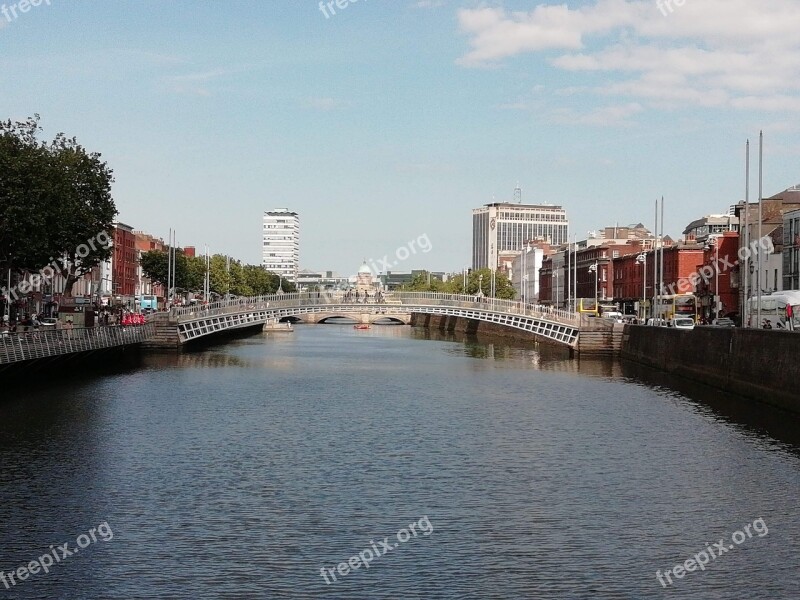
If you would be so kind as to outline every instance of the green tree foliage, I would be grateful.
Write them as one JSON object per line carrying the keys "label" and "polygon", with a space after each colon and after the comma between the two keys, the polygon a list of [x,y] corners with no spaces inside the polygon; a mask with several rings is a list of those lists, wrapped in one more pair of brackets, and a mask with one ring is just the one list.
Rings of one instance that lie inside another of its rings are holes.
{"label": "green tree foliage", "polygon": [[49,147],[56,203],[48,216],[54,221],[49,229],[51,247],[56,249],[54,255],[67,259],[59,262],[61,273],[66,280],[64,294],[70,297],[73,285],[82,276],[112,256],[113,224],[118,212],[111,195],[112,171],[97,153],[88,153],[74,138],[68,139],[60,133]]}
{"label": "green tree foliage", "polygon": [[90,153],[75,140],[59,133],[50,144],[38,140],[41,129],[37,115],[22,122],[0,121],[0,267],[17,271],[39,270],[49,264],[58,265],[66,281],[65,295],[70,295],[74,281],[111,256],[110,242],[113,224],[117,211],[111,195],[112,171],[97,153]]}
{"label": "green tree foliage", "polygon": [[[244,265],[239,261],[220,255],[213,255],[210,260],[210,288],[213,293],[223,297],[229,294],[242,297],[273,294],[278,290],[280,277],[258,265]],[[175,283],[178,290],[196,293],[201,292],[204,286],[206,267],[206,256],[187,257],[182,250],[177,249]],[[154,282],[166,285],[168,269],[168,252],[151,251],[142,254],[140,261],[144,275]],[[285,292],[297,291],[294,285],[283,280],[282,285]]]}
{"label": "green tree foliage", "polygon": [[[196,292],[202,289],[205,275],[205,258],[193,257],[187,257],[182,249],[177,249],[175,260],[176,270],[174,276],[175,286],[177,290]],[[152,281],[166,286],[169,271],[168,264],[168,251],[153,251],[141,254],[140,263],[144,275]]]}
{"label": "green tree foliage", "polygon": [[[424,291],[456,294],[477,295],[480,286],[484,296],[490,296],[491,290],[491,281],[492,273],[490,269],[474,270],[468,275],[465,288],[464,277],[462,273],[449,274],[447,282],[442,282],[432,278],[429,284],[426,271],[416,275],[410,284],[403,286],[403,290],[410,291]],[[496,290],[495,297],[502,299],[514,299],[515,291],[507,276],[502,272],[496,272],[495,277]]]}
{"label": "green tree foliage", "polygon": [[418,273],[413,277],[411,282],[402,286],[403,291],[435,292],[448,293],[448,287],[447,282],[443,282],[435,277],[429,277],[429,274],[426,270]]}
{"label": "green tree foliage", "polygon": [[46,147],[36,138],[39,132],[38,119],[29,119],[24,122],[0,122],[0,267],[4,271],[9,270],[38,269],[49,263],[53,252],[48,239],[48,227],[55,219],[47,219],[52,209],[52,185],[47,176],[48,153]]}

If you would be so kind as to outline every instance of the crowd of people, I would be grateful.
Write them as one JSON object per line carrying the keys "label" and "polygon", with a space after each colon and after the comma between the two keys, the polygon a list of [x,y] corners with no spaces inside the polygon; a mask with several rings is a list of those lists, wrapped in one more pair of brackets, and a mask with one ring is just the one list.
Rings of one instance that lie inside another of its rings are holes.
{"label": "crowd of people", "polygon": [[378,290],[371,296],[367,290],[361,292],[358,290],[348,290],[344,296],[344,301],[347,302],[363,303],[365,304],[372,302],[377,304],[384,303],[385,299],[382,292]]}
{"label": "crowd of people", "polygon": [[[43,313],[24,313],[17,319],[11,320],[8,315],[4,315],[0,324],[0,333],[22,333],[52,330],[74,330],[74,318],[69,316],[53,317],[48,317]],[[144,325],[147,321],[144,314],[122,309],[104,309],[95,314],[94,326],[135,326]]]}

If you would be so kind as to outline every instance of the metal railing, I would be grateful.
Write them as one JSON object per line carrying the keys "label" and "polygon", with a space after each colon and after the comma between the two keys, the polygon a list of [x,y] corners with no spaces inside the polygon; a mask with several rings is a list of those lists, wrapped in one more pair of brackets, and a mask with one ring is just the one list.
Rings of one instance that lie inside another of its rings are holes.
{"label": "metal railing", "polygon": [[170,309],[170,318],[179,321],[200,319],[222,315],[252,311],[325,305],[333,306],[342,305],[352,306],[367,305],[380,306],[388,304],[407,306],[411,312],[414,306],[436,306],[478,310],[538,318],[580,327],[581,319],[579,314],[542,305],[524,304],[518,301],[465,295],[457,295],[428,292],[392,292],[384,293],[382,302],[376,302],[374,294],[365,302],[362,295],[357,302],[354,296],[339,292],[304,292],[279,294],[216,302],[206,305]]}
{"label": "metal railing", "polygon": [[154,335],[155,326],[151,323],[135,326],[111,326],[84,328],[49,330],[20,333],[0,332],[0,365],[43,358],[140,343]]}

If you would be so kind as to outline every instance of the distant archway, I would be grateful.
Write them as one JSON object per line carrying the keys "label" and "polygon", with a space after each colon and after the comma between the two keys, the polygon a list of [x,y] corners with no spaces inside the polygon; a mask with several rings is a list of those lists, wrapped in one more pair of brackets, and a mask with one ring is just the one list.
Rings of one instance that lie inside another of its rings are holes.
{"label": "distant archway", "polygon": [[347,316],[337,315],[326,317],[316,322],[319,324],[344,325],[351,325],[359,323],[359,321]]}
{"label": "distant archway", "polygon": [[372,321],[373,324],[380,325],[394,326],[395,325],[407,325],[404,321],[398,318],[392,317],[385,317]]}

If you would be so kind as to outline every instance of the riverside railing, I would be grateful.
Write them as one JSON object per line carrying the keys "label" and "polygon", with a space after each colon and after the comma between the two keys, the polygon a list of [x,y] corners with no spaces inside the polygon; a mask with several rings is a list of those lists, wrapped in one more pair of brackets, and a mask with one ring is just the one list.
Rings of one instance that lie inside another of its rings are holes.
{"label": "riverside railing", "polygon": [[43,330],[21,333],[3,332],[0,336],[0,365],[24,361],[140,343],[150,338],[154,334],[155,324],[149,323],[144,325],[130,326],[101,326],[89,328],[60,329],[47,331]]}
{"label": "riverside railing", "polygon": [[397,305],[408,306],[410,310],[415,306],[436,306],[487,311],[539,318],[579,326],[581,322],[580,315],[548,306],[522,303],[518,301],[467,295],[456,295],[431,292],[388,292],[383,294],[383,300],[377,303],[373,294],[365,303],[362,295],[357,301],[353,295],[342,292],[304,292],[300,293],[288,293],[221,301],[206,305],[174,308],[170,312],[170,317],[178,321],[191,320],[258,310],[267,310],[322,305],[338,306],[381,305]]}

